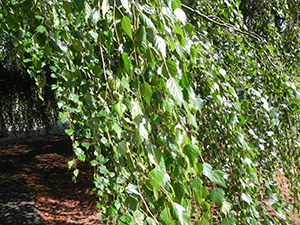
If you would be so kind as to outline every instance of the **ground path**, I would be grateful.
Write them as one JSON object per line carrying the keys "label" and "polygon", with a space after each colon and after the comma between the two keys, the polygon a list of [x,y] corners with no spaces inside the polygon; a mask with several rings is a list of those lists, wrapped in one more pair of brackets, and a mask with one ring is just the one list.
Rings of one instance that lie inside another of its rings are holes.
{"label": "ground path", "polygon": [[9,224],[20,225],[25,224],[40,225],[62,225],[66,224],[70,225],[81,224],[102,224],[100,220],[100,213],[96,206],[95,200],[88,202],[87,200],[93,185],[90,177],[92,173],[91,168],[83,163],[79,163],[80,174],[75,185],[72,181],[72,171],[68,170],[67,162],[73,158],[71,143],[67,135],[60,134],[58,135],[51,135],[41,138],[36,138],[26,139],[24,136],[4,138],[0,138],[0,225]]}

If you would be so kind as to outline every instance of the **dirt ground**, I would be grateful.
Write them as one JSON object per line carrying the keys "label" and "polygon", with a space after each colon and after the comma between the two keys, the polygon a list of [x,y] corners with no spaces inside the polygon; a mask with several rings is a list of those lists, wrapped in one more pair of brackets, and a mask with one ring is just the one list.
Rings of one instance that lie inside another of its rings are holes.
{"label": "dirt ground", "polygon": [[[51,135],[41,138],[35,138],[27,139],[21,136],[18,137],[0,138],[0,159],[9,162],[26,180],[34,196],[36,201],[45,225],[62,225],[66,224],[70,225],[81,224],[102,224],[100,220],[101,214],[96,205],[96,200],[87,201],[91,193],[93,186],[91,179],[92,175],[92,168],[82,162],[77,163],[80,173],[75,184],[72,181],[73,171],[68,169],[67,162],[73,159],[71,142],[67,135],[62,134]],[[279,172],[277,175],[279,187],[283,190],[282,193],[286,199],[290,194],[285,180]],[[300,220],[299,216],[295,216],[295,225],[300,225]]]}
{"label": "dirt ground", "polygon": [[34,138],[27,141],[24,137],[12,138],[0,138],[0,150],[1,160],[9,161],[14,168],[19,171],[26,180],[35,198],[42,217],[44,221],[45,225],[62,225],[66,224],[70,225],[81,224],[102,224],[100,220],[101,213],[96,207],[96,201],[87,202],[93,187],[91,180],[92,173],[91,168],[82,162],[78,164],[80,172],[75,185],[72,181],[73,171],[68,169],[67,162],[73,159],[71,147],[71,142],[66,135],[60,135],[52,135],[42,138]]}

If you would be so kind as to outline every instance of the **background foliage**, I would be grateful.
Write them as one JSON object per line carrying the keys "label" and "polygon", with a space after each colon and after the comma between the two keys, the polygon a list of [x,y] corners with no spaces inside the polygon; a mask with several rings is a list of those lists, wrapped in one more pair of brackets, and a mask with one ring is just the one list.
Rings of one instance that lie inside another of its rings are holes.
{"label": "background foliage", "polygon": [[[95,187],[94,192],[101,202],[97,205],[102,211],[102,219],[106,225],[115,221],[119,224],[230,224],[269,224],[289,221],[288,204],[281,198],[274,173],[279,169],[289,180],[295,207],[299,207],[299,151],[297,114],[299,109],[298,73],[299,45],[299,1],[239,1],[221,0],[213,1],[145,0],[135,1],[131,0],[19,1],[7,1],[1,0],[1,35],[13,37],[19,56],[31,77],[36,77],[39,85],[44,80],[37,76],[48,65],[56,82],[52,87],[59,100],[60,118],[63,122],[70,121],[71,127],[66,132],[71,136],[77,160],[88,161],[95,170],[93,180]],[[262,200],[266,195],[277,215],[269,214]],[[68,163],[76,178],[79,172],[75,160]]]}
{"label": "background foliage", "polygon": [[[14,45],[17,40],[11,37],[8,37],[7,34],[2,32],[1,46],[2,52],[0,63],[0,126],[2,135],[7,136],[9,130],[12,134],[21,133],[26,133],[27,136],[34,133],[33,131],[43,127],[47,134],[52,130],[58,118],[58,113],[57,100],[54,92],[50,86],[57,81],[50,77],[51,73],[49,67],[45,66],[41,71],[36,73],[34,77],[30,77],[27,71],[28,63],[23,65],[20,58],[18,49]],[[39,79],[39,83],[35,82]]]}

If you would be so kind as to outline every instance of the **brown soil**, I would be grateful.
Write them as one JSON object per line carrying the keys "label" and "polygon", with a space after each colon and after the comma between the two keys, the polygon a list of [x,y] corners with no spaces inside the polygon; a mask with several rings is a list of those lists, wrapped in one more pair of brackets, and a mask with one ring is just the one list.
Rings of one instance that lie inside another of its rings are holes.
{"label": "brown soil", "polygon": [[44,221],[45,225],[82,224],[102,224],[100,220],[101,212],[97,209],[95,199],[89,202],[87,200],[90,196],[93,185],[91,180],[92,172],[90,167],[83,162],[79,162],[78,165],[80,172],[76,183],[72,182],[73,175],[72,170],[68,170],[68,161],[73,160],[71,142],[66,135],[52,135],[42,138],[34,138],[27,141],[24,137],[12,138],[0,138],[0,153],[1,159],[11,163],[14,167],[26,180],[34,196],[42,217]]}

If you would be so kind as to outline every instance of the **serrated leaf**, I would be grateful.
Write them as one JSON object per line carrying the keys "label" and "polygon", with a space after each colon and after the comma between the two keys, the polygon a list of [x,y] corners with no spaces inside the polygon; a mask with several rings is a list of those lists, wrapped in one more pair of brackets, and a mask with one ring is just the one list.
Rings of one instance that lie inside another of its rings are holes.
{"label": "serrated leaf", "polygon": [[142,198],[142,196],[137,189],[133,184],[129,183],[127,187],[127,191],[129,195],[138,196]]}
{"label": "serrated leaf", "polygon": [[109,0],[103,0],[102,3],[102,16],[105,17],[105,15],[108,11],[110,7],[109,2]]}
{"label": "serrated leaf", "polygon": [[219,207],[222,207],[223,201],[224,203],[225,194],[223,190],[218,188],[216,188],[212,190],[210,194],[210,197],[213,202]]}
{"label": "serrated leaf", "polygon": [[64,113],[60,112],[59,113],[59,117],[62,123],[65,123],[67,121],[67,117]]}
{"label": "serrated leaf", "polygon": [[208,202],[205,201],[201,202],[201,208],[206,212],[210,212],[210,210],[211,206]]}
{"label": "serrated leaf", "polygon": [[191,164],[191,165],[195,165],[194,164],[196,161],[199,154],[199,148],[197,146],[188,144],[186,145],[185,145],[183,149],[183,153],[188,157]]}
{"label": "serrated leaf", "polygon": [[173,109],[174,105],[174,101],[173,100],[169,98],[169,99],[164,100],[162,105],[164,110],[168,112],[171,112]]}
{"label": "serrated leaf", "polygon": [[249,204],[253,203],[252,202],[252,199],[250,195],[243,193],[241,195],[241,199]]}
{"label": "serrated leaf", "polygon": [[118,102],[113,108],[116,113],[117,113],[120,118],[122,118],[124,113],[126,110],[126,105],[121,102]]}
{"label": "serrated leaf", "polygon": [[175,77],[177,74],[177,67],[176,63],[171,60],[166,60],[163,64],[162,69],[162,74],[166,77],[168,77],[166,78],[173,76],[171,77]]}
{"label": "serrated leaf", "polygon": [[147,217],[146,222],[145,220],[146,224],[147,225],[156,225],[156,223],[154,219],[150,217]]}
{"label": "serrated leaf", "polygon": [[131,102],[131,114],[133,119],[137,118],[136,117],[136,116],[141,115],[143,115],[143,113],[141,109],[140,104],[137,100],[135,100]]}
{"label": "serrated leaf", "polygon": [[159,51],[160,51],[163,57],[166,57],[166,43],[164,39],[158,35],[157,34],[154,38],[154,43],[153,43],[155,48]]}
{"label": "serrated leaf", "polygon": [[151,20],[152,19],[149,19],[146,15],[142,13],[141,16],[141,20],[142,22],[145,26],[150,28],[154,30],[155,32],[156,30],[156,28]]}
{"label": "serrated leaf", "polygon": [[131,23],[130,19],[126,16],[123,16],[121,24],[121,26],[125,33],[132,39],[133,39],[132,36],[132,32]]}
{"label": "serrated leaf", "polygon": [[79,169],[77,169],[73,171],[74,176],[77,177],[79,173]]}
{"label": "serrated leaf", "polygon": [[72,161],[68,161],[68,166],[69,170],[74,166],[72,165],[76,165],[76,160],[70,160]]}
{"label": "serrated leaf", "polygon": [[130,86],[129,83],[128,78],[127,78],[123,76],[121,82],[121,83],[126,90],[130,92],[131,92]]}
{"label": "serrated leaf", "polygon": [[237,221],[233,218],[226,218],[222,220],[222,225],[235,225],[235,221]]}
{"label": "serrated leaf", "polygon": [[180,202],[182,198],[185,193],[185,186],[181,183],[180,182],[176,182],[175,184],[174,182],[173,188],[175,192],[177,200],[179,201],[177,202]]}
{"label": "serrated leaf", "polygon": [[135,222],[139,225],[142,225],[144,220],[144,214],[141,212],[137,210],[134,212],[134,218]]}
{"label": "serrated leaf", "polygon": [[125,155],[126,154],[128,149],[127,144],[128,143],[124,140],[118,143],[118,151],[120,154],[121,155]]}
{"label": "serrated leaf", "polygon": [[95,166],[99,164],[98,163],[96,160],[91,160],[93,161],[90,161],[91,166]]}
{"label": "serrated leaf", "polygon": [[225,199],[222,205],[221,210],[225,215],[229,215],[231,210],[231,204],[227,201]]}
{"label": "serrated leaf", "polygon": [[120,126],[119,127],[118,123],[114,122],[113,127],[112,125],[113,130],[117,133],[119,140],[121,138],[122,130]]}
{"label": "serrated leaf", "polygon": [[177,7],[174,11],[174,13],[179,21],[183,24],[186,24],[187,18],[186,14],[185,13],[182,9],[178,8]]}
{"label": "serrated leaf", "polygon": [[192,73],[188,72],[184,72],[186,73],[183,73],[180,81],[180,84],[182,88],[185,88],[190,86],[192,82],[193,78],[193,77]]}
{"label": "serrated leaf", "polygon": [[88,142],[83,142],[82,145],[84,147],[87,149],[89,149],[90,145],[90,143]]}
{"label": "serrated leaf", "polygon": [[204,199],[208,196],[209,192],[205,186],[202,186],[199,191],[199,196]]}
{"label": "serrated leaf", "polygon": [[224,78],[226,74],[226,71],[224,69],[220,69],[219,72]]}
{"label": "serrated leaf", "polygon": [[41,33],[43,33],[47,31],[46,27],[45,27],[41,25],[37,27],[36,30],[37,31]]}
{"label": "serrated leaf", "polygon": [[65,132],[67,134],[70,136],[74,133],[74,130],[72,129],[66,129]]}
{"label": "serrated leaf", "polygon": [[157,190],[158,192],[160,185],[162,185],[163,180],[164,176],[164,173],[161,171],[155,168],[156,169],[151,170],[148,177],[149,177],[150,183],[152,184],[153,188]]}
{"label": "serrated leaf", "polygon": [[91,20],[94,25],[98,25],[96,24],[98,23],[100,19],[100,15],[98,11],[96,10],[94,10],[91,15]]}
{"label": "serrated leaf", "polygon": [[118,225],[127,225],[131,224],[132,220],[133,219],[129,216],[124,215],[120,217],[118,221]]}
{"label": "serrated leaf", "polygon": [[212,175],[211,180],[212,181],[217,184],[223,187],[226,187],[224,176],[224,173],[223,172],[219,170],[214,170],[216,171],[212,171]]}
{"label": "serrated leaf", "polygon": [[127,74],[129,74],[131,70],[131,62],[128,57],[126,53],[122,52],[122,58],[124,65],[124,72]]}
{"label": "serrated leaf", "polygon": [[122,6],[127,10],[125,11],[130,11],[129,7],[129,3],[128,0],[121,0],[121,1]]}
{"label": "serrated leaf", "polygon": [[75,4],[81,9],[85,8],[84,7],[84,0],[75,0]]}
{"label": "serrated leaf", "polygon": [[173,77],[172,77],[168,79],[166,84],[168,89],[169,89],[169,91],[175,101],[180,105],[182,105],[183,99],[183,94],[181,88],[177,82]]}
{"label": "serrated leaf", "polygon": [[165,208],[160,214],[160,218],[162,219],[165,224],[170,224],[170,221],[169,208]]}
{"label": "serrated leaf", "polygon": [[136,32],[136,36],[137,42],[145,42],[146,40],[146,31],[145,26],[142,25],[141,24]]}
{"label": "serrated leaf", "polygon": [[196,191],[200,191],[198,190],[203,186],[203,182],[200,178],[196,177],[198,178],[194,178],[190,183],[191,183],[191,187]]}
{"label": "serrated leaf", "polygon": [[204,104],[203,100],[200,98],[196,98],[193,100],[191,100],[191,104],[194,109],[200,111],[201,111],[202,108]]}
{"label": "serrated leaf", "polygon": [[190,124],[192,124],[194,128],[199,129],[196,119],[191,113],[188,113],[187,118]]}
{"label": "serrated leaf", "polygon": [[140,88],[141,92],[142,95],[145,100],[148,104],[149,105],[150,105],[150,101],[152,96],[152,90],[150,85],[146,82],[144,82],[141,86]]}
{"label": "serrated leaf", "polygon": [[208,178],[211,179],[212,175],[212,166],[210,164],[206,163],[203,164],[203,169],[202,174]]}
{"label": "serrated leaf", "polygon": [[179,204],[175,203],[172,204],[173,207],[171,208],[173,213],[173,217],[174,215],[175,219],[178,219],[181,225],[185,224],[184,223],[184,221],[183,217],[184,219],[185,208]]}

